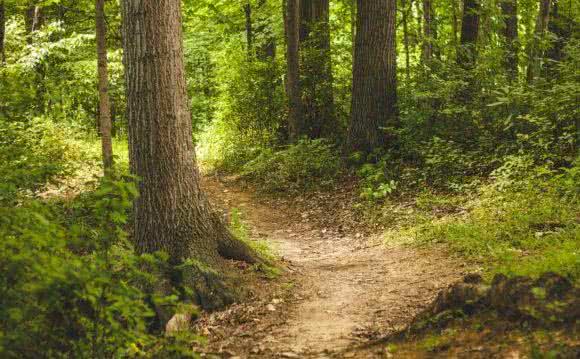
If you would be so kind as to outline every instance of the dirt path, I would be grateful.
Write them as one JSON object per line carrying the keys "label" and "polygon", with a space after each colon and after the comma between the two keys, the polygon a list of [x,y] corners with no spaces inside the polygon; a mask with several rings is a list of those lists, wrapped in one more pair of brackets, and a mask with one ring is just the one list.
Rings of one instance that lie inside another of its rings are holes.
{"label": "dirt path", "polygon": [[[258,200],[250,194],[212,179],[206,179],[205,186],[213,201],[222,207],[240,209],[254,237],[268,240],[282,258],[286,260],[297,284],[291,291],[291,296],[274,319],[268,319],[268,310],[255,318],[262,326],[245,325],[243,335],[234,340],[230,335],[223,335],[213,343],[215,348],[218,343],[222,357],[281,357],[296,358],[355,357],[384,356],[379,352],[361,354],[355,348],[366,341],[389,333],[408,324],[417,313],[428,305],[440,290],[461,277],[464,270],[461,264],[440,253],[424,251],[402,246],[386,246],[379,235],[367,237],[357,233],[346,233],[338,228],[320,228],[297,208],[279,202]],[[276,299],[266,307],[273,313],[281,299]],[[332,216],[332,208],[325,215]]]}

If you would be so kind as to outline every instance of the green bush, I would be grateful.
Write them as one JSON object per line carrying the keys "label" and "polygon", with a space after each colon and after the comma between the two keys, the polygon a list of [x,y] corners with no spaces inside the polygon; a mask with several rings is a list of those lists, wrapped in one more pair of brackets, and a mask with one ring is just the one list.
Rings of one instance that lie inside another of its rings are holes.
{"label": "green bush", "polygon": [[278,151],[263,149],[257,157],[244,165],[242,169],[242,174],[246,179],[259,183],[266,192],[293,192],[326,187],[334,183],[340,172],[340,159],[336,153],[334,147],[323,140],[302,140],[295,144]]}
{"label": "green bush", "polygon": [[78,155],[78,149],[75,143],[70,139],[72,135],[71,131],[56,124],[45,118],[37,118],[27,122],[13,122],[0,119],[0,164],[0,202],[5,202],[14,199],[17,191],[34,191],[47,183],[71,172],[73,168],[73,161]]}
{"label": "green bush", "polygon": [[546,271],[553,271],[567,276],[576,281],[580,280],[580,223],[578,223],[578,209],[580,205],[580,167],[577,161],[574,167],[556,172],[541,168],[507,186],[508,181],[503,181],[501,186],[490,185],[484,188],[481,195],[471,211],[465,218],[447,219],[426,224],[417,228],[417,238],[424,242],[442,242],[447,244],[455,251],[473,259],[480,260],[494,272],[513,274],[538,275]]}
{"label": "green bush", "polygon": [[0,207],[0,321],[0,357],[50,357],[101,358],[156,355],[162,357],[179,352],[183,358],[189,351],[180,337],[159,338],[149,329],[155,317],[154,303],[177,305],[177,296],[162,298],[157,296],[152,289],[158,279],[157,275],[165,270],[166,257],[162,254],[137,256],[123,231],[132,201],[137,194],[133,182],[104,179],[94,193],[87,195],[72,206],[50,206],[37,202],[30,202],[20,207]]}

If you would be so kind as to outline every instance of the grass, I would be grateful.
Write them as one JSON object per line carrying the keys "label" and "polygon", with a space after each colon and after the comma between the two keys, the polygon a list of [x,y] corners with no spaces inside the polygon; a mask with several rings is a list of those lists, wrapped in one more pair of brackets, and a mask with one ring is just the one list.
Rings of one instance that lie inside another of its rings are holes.
{"label": "grass", "polygon": [[[433,195],[418,197],[417,204],[419,211],[411,225],[388,231],[385,236],[388,242],[397,241],[405,243],[424,244],[443,243],[454,252],[475,263],[482,264],[487,275],[491,276],[496,273],[536,276],[548,271],[559,273],[578,283],[580,278],[580,202],[577,194],[578,184],[575,180],[578,172],[577,167],[568,173],[541,180],[530,179],[508,189],[500,189],[491,185],[482,188],[479,195],[468,203],[461,204],[455,199],[443,196],[439,198]],[[451,209],[459,205],[464,209],[458,213]],[[441,207],[448,213],[441,215]]]}

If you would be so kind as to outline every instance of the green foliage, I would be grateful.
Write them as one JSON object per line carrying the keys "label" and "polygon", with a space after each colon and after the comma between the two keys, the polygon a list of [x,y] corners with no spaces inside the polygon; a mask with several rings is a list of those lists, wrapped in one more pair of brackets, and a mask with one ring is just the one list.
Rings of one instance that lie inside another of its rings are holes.
{"label": "green foliage", "polygon": [[574,167],[556,172],[539,169],[509,186],[503,180],[501,186],[489,186],[484,188],[480,198],[474,205],[468,216],[442,220],[420,226],[417,230],[418,240],[425,242],[443,242],[449,245],[453,250],[473,259],[481,260],[495,272],[502,272],[510,274],[537,275],[547,271],[557,272],[578,281],[580,277],[580,228],[577,219],[580,198],[578,185],[580,170],[577,161]]}
{"label": "green foliage", "polygon": [[323,140],[301,140],[294,145],[290,145],[283,149],[278,151],[267,149],[262,150],[258,156],[244,165],[241,172],[244,177],[259,184],[266,192],[282,192],[289,193],[311,189],[328,187],[335,181],[341,171],[340,160],[335,151],[334,147]]}
{"label": "green foliage", "polygon": [[137,193],[133,181],[104,178],[95,192],[87,194],[72,204],[48,205],[37,202],[29,202],[22,207],[0,207],[0,323],[0,357],[64,357],[95,358],[157,355],[162,357],[186,348],[183,338],[158,338],[148,329],[155,316],[152,303],[176,304],[177,296],[159,298],[152,290],[160,274],[166,270],[166,255],[136,255],[127,238],[124,228],[128,219],[128,211]]}
{"label": "green foliage", "polygon": [[0,118],[0,163],[0,203],[15,200],[17,192],[26,191],[35,191],[45,184],[69,173],[73,170],[74,162],[78,155],[78,148],[75,142],[71,140],[72,132],[67,128],[60,126],[45,118],[36,118],[27,122],[17,122],[7,121]]}

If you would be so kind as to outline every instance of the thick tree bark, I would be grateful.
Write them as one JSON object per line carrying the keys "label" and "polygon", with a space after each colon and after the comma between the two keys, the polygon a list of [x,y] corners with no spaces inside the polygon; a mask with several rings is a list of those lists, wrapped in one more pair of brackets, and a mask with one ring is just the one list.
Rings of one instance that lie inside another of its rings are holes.
{"label": "thick tree bark", "polygon": [[458,53],[458,63],[463,67],[467,69],[473,68],[475,65],[477,57],[477,41],[479,30],[479,17],[480,5],[479,0],[464,0],[463,2],[464,6],[463,11],[460,42],[462,43]]}
{"label": "thick tree bark", "polygon": [[299,48],[300,26],[300,13],[299,0],[286,0],[285,17],[286,47],[287,66],[286,87],[288,102],[288,129],[290,142],[296,141],[304,132],[303,107],[301,96],[300,81],[300,67]]}
{"label": "thick tree bark", "polygon": [[396,59],[395,33],[396,25],[396,0],[358,0],[357,26],[353,70],[352,110],[347,142],[347,151],[369,153],[376,149],[383,148],[391,138],[384,128],[397,126]]}
{"label": "thick tree bark", "polygon": [[6,59],[5,54],[5,8],[4,1],[0,1],[0,66],[1,66],[5,63]]}
{"label": "thick tree bark", "polygon": [[[253,263],[257,260],[253,251],[244,244],[233,237],[222,222],[220,217],[210,206],[200,187],[200,180],[192,137],[192,126],[185,81],[180,0],[122,0],[124,61],[127,98],[127,116],[129,128],[129,145],[131,172],[139,178],[139,196],[134,205],[134,241],[139,252],[146,253],[161,251],[168,253],[172,263],[179,264],[189,258],[204,264],[192,266],[190,271],[184,274],[183,281],[191,283],[197,297],[197,302],[208,309],[231,302],[232,296],[219,278],[218,271],[225,267],[225,259],[240,260]],[[203,270],[205,264],[218,270]]]}
{"label": "thick tree bark", "polygon": [[108,72],[107,49],[106,31],[105,10],[105,0],[96,0],[95,6],[96,12],[96,39],[98,70],[99,109],[99,125],[101,137],[103,167],[106,174],[113,167],[112,133],[111,113],[108,90]]}
{"label": "thick tree bark", "polygon": [[519,50],[518,41],[518,29],[517,6],[517,0],[503,0],[501,3],[502,16],[504,21],[503,34],[505,45],[504,65],[510,81],[511,83],[517,79],[518,71],[518,54]]}
{"label": "thick tree bark", "polygon": [[304,122],[306,134],[311,138],[331,137],[336,134],[336,128],[335,109],[333,91],[333,82],[330,47],[329,6],[329,0],[300,0],[300,52],[302,60],[301,75],[301,87],[304,110]]}
{"label": "thick tree bark", "polygon": [[528,48],[528,56],[527,81],[532,82],[537,77],[541,70],[543,52],[541,48],[542,44],[545,39],[545,35],[548,28],[548,24],[550,16],[550,10],[551,0],[539,0],[539,10],[534,33],[534,38],[532,39]]}

